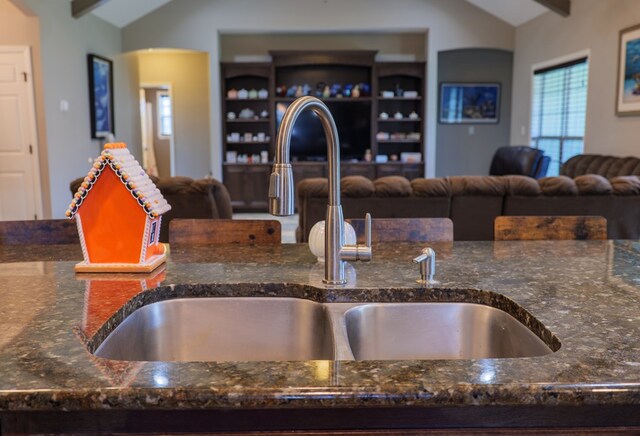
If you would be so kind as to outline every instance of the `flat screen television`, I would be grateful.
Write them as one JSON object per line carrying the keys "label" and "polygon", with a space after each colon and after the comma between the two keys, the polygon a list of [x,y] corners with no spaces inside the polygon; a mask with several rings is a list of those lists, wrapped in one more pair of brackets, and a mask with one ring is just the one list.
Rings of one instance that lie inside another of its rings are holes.
{"label": "flat screen television", "polygon": [[[340,142],[340,157],[342,161],[353,160],[362,160],[367,149],[371,148],[371,106],[369,102],[330,102],[326,103],[335,121]],[[298,118],[293,129],[290,146],[290,156],[292,161],[325,161],[327,157],[327,148],[325,135],[321,122],[314,112],[306,109]],[[280,102],[276,104],[276,110],[277,130],[289,104]]]}

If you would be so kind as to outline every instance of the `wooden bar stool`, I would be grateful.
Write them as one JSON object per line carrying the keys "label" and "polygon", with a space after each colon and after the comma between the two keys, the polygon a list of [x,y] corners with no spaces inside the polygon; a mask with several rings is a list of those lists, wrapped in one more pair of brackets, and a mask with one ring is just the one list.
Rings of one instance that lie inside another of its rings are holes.
{"label": "wooden bar stool", "polygon": [[79,239],[77,227],[75,221],[68,219],[50,219],[48,220],[3,221],[0,221],[0,245],[14,245],[31,244],[46,245],[69,244],[79,244]]}
{"label": "wooden bar stool", "polygon": [[247,220],[225,219],[173,219],[169,225],[169,243],[179,245],[257,244],[281,244],[281,223],[276,220]]}
{"label": "wooden bar stool", "polygon": [[498,216],[494,222],[494,240],[498,241],[521,240],[607,240],[607,223],[605,217],[595,216]]}
{"label": "wooden bar stool", "polygon": [[[374,218],[372,221],[372,243],[385,242],[448,242],[453,241],[453,223],[451,219],[447,218]],[[348,219],[355,229],[359,244],[364,242],[364,219]]]}

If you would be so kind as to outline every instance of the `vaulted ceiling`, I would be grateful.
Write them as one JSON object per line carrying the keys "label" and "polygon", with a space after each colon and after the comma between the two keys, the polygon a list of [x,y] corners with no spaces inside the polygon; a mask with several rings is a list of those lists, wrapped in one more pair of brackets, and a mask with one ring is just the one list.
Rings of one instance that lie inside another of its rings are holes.
{"label": "vaulted ceiling", "polygon": [[[122,28],[168,3],[174,0],[109,0],[107,1],[102,1],[91,13],[116,26]],[[534,0],[466,0],[466,1],[508,23],[514,26],[518,26],[548,11],[547,7],[540,4]]]}

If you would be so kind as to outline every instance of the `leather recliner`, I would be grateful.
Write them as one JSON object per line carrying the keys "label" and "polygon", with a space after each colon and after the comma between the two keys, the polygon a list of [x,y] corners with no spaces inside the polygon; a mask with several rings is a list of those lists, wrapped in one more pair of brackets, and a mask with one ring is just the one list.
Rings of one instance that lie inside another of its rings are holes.
{"label": "leather recliner", "polygon": [[538,179],[546,176],[550,160],[550,157],[544,155],[543,151],[526,146],[502,146],[496,150],[490,166],[489,175],[522,175]]}

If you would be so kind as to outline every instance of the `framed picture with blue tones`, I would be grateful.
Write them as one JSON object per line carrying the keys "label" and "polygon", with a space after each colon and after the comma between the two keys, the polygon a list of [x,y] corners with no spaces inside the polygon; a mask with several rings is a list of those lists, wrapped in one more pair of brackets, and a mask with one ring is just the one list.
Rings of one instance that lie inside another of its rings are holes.
{"label": "framed picture with blue tones", "polygon": [[90,106],[91,128],[91,134],[94,139],[104,138],[111,134],[115,134],[114,116],[113,75],[113,64],[111,60],[94,54],[88,54],[88,61],[89,88]]}
{"label": "framed picture with blue tones", "polygon": [[640,115],[640,24],[620,31],[619,46],[618,74],[617,89],[617,98],[616,111],[617,115]]}
{"label": "framed picture with blue tones", "polygon": [[445,124],[494,124],[499,122],[500,83],[440,83],[440,107],[439,122]]}

